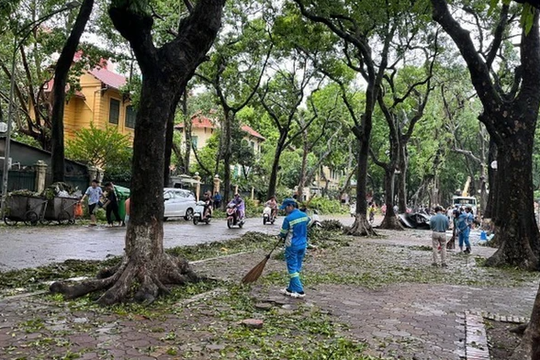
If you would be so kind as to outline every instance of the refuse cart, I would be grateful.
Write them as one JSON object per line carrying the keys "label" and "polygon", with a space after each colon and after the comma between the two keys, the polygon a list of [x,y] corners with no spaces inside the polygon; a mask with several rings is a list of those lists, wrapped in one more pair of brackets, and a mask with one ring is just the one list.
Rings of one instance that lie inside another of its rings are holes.
{"label": "refuse cart", "polygon": [[130,196],[130,190],[129,188],[121,187],[123,186],[114,185],[114,190],[116,194],[118,202],[119,212],[122,221],[126,220],[125,219],[126,211],[125,206],[125,202]]}
{"label": "refuse cart", "polygon": [[22,221],[27,225],[37,225],[38,221],[43,222],[47,204],[47,200],[42,198],[23,195],[17,195],[11,194],[6,198],[7,211],[3,220],[8,225],[16,225],[18,221]]}
{"label": "refuse cart", "polygon": [[45,214],[45,219],[51,221],[56,221],[60,224],[75,224],[74,207],[79,201],[79,198],[62,197],[58,196],[51,199],[49,199]]}

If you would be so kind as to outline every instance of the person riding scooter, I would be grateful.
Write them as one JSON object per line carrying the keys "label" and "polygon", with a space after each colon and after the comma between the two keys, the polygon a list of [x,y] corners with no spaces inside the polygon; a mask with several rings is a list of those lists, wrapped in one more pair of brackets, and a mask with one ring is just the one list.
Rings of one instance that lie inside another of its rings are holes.
{"label": "person riding scooter", "polygon": [[213,201],[212,200],[212,196],[210,191],[206,191],[204,194],[203,199],[202,199],[204,202],[205,203],[203,213],[202,215],[204,219],[205,218],[209,216],[212,216],[212,205]]}
{"label": "person riding scooter", "polygon": [[277,216],[278,204],[275,196],[271,196],[269,200],[265,203],[265,206],[269,207],[271,210],[271,215],[274,220]]}
{"label": "person riding scooter", "polygon": [[245,215],[245,204],[243,200],[238,193],[236,193],[234,198],[230,201],[229,205],[233,204],[235,206],[237,213],[238,218],[240,221],[244,219]]}

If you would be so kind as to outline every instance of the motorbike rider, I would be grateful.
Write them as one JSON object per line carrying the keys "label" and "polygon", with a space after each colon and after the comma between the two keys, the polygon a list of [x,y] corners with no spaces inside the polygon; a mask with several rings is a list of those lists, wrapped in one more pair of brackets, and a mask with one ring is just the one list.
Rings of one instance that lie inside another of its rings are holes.
{"label": "motorbike rider", "polygon": [[203,196],[204,205],[203,214],[203,218],[205,218],[212,215],[212,205],[213,201],[212,200],[212,196],[210,191],[206,191]]}
{"label": "motorbike rider", "polygon": [[265,203],[265,206],[269,207],[271,210],[271,214],[272,218],[276,218],[277,216],[278,204],[275,196],[271,196],[269,200]]}
{"label": "motorbike rider", "polygon": [[244,219],[245,215],[245,204],[243,200],[237,192],[234,197],[231,201],[230,204],[234,204],[235,207],[237,212],[238,218],[240,220]]}

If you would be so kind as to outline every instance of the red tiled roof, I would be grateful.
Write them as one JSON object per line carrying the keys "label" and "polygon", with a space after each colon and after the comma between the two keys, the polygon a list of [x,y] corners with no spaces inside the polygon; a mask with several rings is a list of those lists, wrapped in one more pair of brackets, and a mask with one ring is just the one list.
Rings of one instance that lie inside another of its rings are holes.
{"label": "red tiled roof", "polygon": [[255,137],[264,141],[265,140],[266,140],[262,135],[249,126],[247,125],[242,125],[241,128],[243,131],[247,133],[251,136]]}
{"label": "red tiled roof", "polygon": [[[217,128],[217,126],[208,118],[199,114],[196,114],[191,117],[192,125],[192,127],[197,128]],[[175,126],[175,130],[176,129],[180,130],[184,128],[184,123],[182,122]]]}
{"label": "red tiled roof", "polygon": [[125,85],[127,81],[125,77],[119,74],[117,74],[104,68],[96,68],[88,72],[106,85],[113,88],[118,89]]}
{"label": "red tiled roof", "polygon": [[[219,126],[215,124],[210,119],[198,113],[191,117],[192,123],[192,128],[209,128],[213,129]],[[262,140],[267,140],[263,136],[248,125],[242,125],[240,129],[249,135]],[[174,129],[181,130],[185,127],[183,122],[176,125]]]}
{"label": "red tiled roof", "polygon": [[[52,92],[54,84],[54,79],[50,79],[44,86],[44,91],[47,93]],[[85,95],[81,92],[77,90],[74,92],[74,96],[84,99],[85,99]],[[66,84],[66,88],[65,91],[67,92],[70,88],[69,84]]]}

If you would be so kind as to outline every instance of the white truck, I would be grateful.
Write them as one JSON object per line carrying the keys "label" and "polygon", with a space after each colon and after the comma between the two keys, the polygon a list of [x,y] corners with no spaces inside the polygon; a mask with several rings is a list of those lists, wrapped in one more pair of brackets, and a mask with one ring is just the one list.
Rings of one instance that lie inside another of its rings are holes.
{"label": "white truck", "polygon": [[474,215],[477,215],[477,202],[476,198],[467,196],[453,196],[453,206],[455,207],[457,206],[461,208],[462,207],[470,206],[472,209]]}

